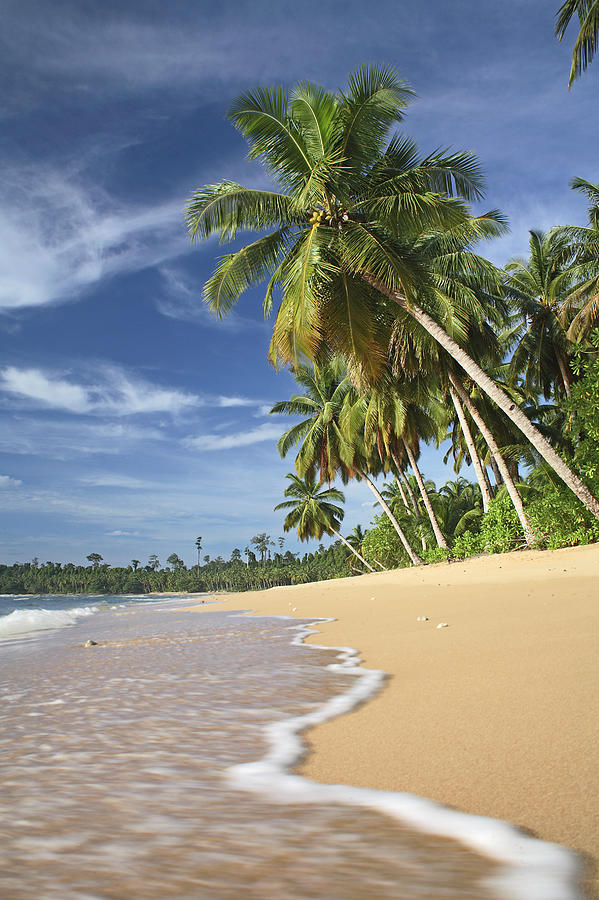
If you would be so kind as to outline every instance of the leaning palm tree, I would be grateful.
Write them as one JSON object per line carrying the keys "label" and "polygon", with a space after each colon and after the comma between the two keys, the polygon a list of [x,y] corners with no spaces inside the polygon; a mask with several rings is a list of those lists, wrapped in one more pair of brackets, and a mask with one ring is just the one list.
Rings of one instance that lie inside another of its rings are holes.
{"label": "leaning palm tree", "polygon": [[477,316],[476,295],[441,297],[429,272],[426,254],[418,247],[423,235],[473,223],[467,202],[481,196],[482,181],[477,161],[466,153],[437,153],[422,157],[411,139],[390,134],[414,93],[389,66],[364,66],[350,76],[348,90],[335,95],[314,84],[302,83],[289,93],[283,88],[259,88],[242,94],[231,106],[230,117],[250,143],[250,158],[260,159],[281,190],[250,190],[230,181],[204,187],[191,198],[187,211],[191,239],[219,234],[222,241],[231,241],[241,228],[269,232],[236,252],[223,257],[204,289],[204,298],[218,316],[226,315],[246,289],[268,280],[263,309],[269,314],[281,293],[269,354],[272,362],[297,364],[304,357],[317,361],[334,352],[350,360],[354,376],[376,380],[386,360],[389,321],[400,318],[432,336],[513,421],[586,506],[599,518],[599,503],[521,411],[468,354],[468,321]]}
{"label": "leaning palm tree", "polygon": [[283,458],[293,446],[300,445],[294,466],[301,478],[308,473],[314,478],[319,471],[320,480],[332,481],[339,474],[344,484],[353,478],[364,481],[381,505],[390,520],[413,564],[418,566],[423,560],[414,551],[400,525],[385,501],[371,476],[379,474],[381,467],[367,451],[361,438],[355,431],[342,425],[341,420],[344,407],[353,405],[355,398],[351,383],[345,374],[345,368],[341,360],[334,358],[320,367],[297,367],[294,373],[296,381],[306,389],[304,395],[294,395],[290,400],[277,403],[271,409],[271,414],[281,413],[306,415],[304,421],[295,425],[281,436],[278,443],[279,452]]}
{"label": "leaning palm tree", "polygon": [[573,50],[569,84],[570,89],[575,79],[585,71],[596,53],[599,43],[599,0],[565,0],[556,15],[556,34],[559,40],[562,40],[570,22],[576,15],[579,22],[579,32]]}
{"label": "leaning palm tree", "polygon": [[337,489],[323,486],[322,482],[317,482],[313,475],[309,474],[303,479],[292,473],[286,476],[290,483],[283,494],[291,499],[277,505],[274,510],[285,509],[290,510],[285,519],[283,527],[286,532],[295,527],[300,541],[315,539],[320,540],[324,534],[334,535],[345,544],[348,548],[371,572],[376,571],[371,566],[351,543],[343,537],[339,531],[340,523],[344,515],[343,508],[335,504],[344,502],[344,494]]}

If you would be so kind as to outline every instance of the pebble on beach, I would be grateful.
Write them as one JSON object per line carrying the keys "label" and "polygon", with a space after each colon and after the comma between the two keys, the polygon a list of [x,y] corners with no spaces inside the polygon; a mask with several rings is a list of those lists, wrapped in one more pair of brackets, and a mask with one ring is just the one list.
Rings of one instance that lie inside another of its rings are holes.
{"label": "pebble on beach", "polygon": [[437,629],[448,627],[448,623],[444,622],[440,622],[437,626],[436,625]]}
{"label": "pebble on beach", "polygon": [[93,640],[89,639],[84,645],[84,647],[88,647],[97,646],[97,642]]}
{"label": "pebble on beach", "polygon": [[416,618],[418,622],[424,622],[429,620],[427,616],[420,616]]}

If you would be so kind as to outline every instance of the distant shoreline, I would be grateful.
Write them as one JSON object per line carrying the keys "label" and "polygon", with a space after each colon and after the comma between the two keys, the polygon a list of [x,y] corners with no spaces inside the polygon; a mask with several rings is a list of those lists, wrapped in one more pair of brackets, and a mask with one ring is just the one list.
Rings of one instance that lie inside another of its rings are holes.
{"label": "distant shoreline", "polygon": [[[385,670],[390,677],[383,692],[358,710],[317,727],[306,735],[311,752],[300,773],[319,781],[412,792],[471,813],[501,818],[530,831],[542,839],[565,845],[590,858],[589,881],[599,888],[599,708],[595,701],[599,679],[599,544],[581,547],[495,556],[256,592],[244,593],[244,605],[257,614],[337,619],[320,627],[313,642],[358,648],[365,666]],[[227,604],[238,601],[238,594],[217,598]]]}

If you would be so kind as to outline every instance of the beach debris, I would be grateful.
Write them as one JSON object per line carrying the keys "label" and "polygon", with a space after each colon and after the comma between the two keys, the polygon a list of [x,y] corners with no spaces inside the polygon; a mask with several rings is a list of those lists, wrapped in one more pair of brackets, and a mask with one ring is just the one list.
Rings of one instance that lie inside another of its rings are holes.
{"label": "beach debris", "polygon": [[444,622],[440,622],[442,623],[437,624],[436,628],[438,629],[448,627],[448,623]]}
{"label": "beach debris", "polygon": [[97,646],[97,642],[93,640],[89,639],[84,645],[84,647],[88,647]]}
{"label": "beach debris", "polygon": [[370,598],[370,601],[374,601],[376,599],[374,596]]}
{"label": "beach debris", "polygon": [[429,620],[430,619],[426,616],[421,616],[417,617],[417,619],[418,622],[424,622]]}
{"label": "beach debris", "polygon": [[297,611],[297,607],[293,607],[292,609],[292,613],[293,612]]}

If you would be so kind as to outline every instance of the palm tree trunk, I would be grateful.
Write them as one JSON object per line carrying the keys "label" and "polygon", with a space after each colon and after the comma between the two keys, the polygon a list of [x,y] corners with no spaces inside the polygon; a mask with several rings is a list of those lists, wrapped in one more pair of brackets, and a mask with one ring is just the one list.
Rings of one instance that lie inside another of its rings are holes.
{"label": "palm tree trunk", "polygon": [[408,503],[404,488],[401,481],[398,476],[397,481],[397,485],[403,502],[406,509],[410,512],[410,507]]}
{"label": "palm tree trunk", "polygon": [[371,572],[375,572],[374,568],[368,563],[348,541],[338,532],[334,529],[332,529],[333,533],[348,547],[351,551]]}
{"label": "palm tree trunk", "polygon": [[492,468],[496,484],[498,487],[503,483],[503,479],[500,472],[496,462],[492,454],[490,456],[490,463]]}
{"label": "palm tree trunk", "polygon": [[527,518],[521,498],[517,490],[506,463],[500,452],[494,436],[458,378],[450,371],[449,377],[453,386],[487,443],[500,471],[513,504],[523,529],[527,545],[532,546],[536,540],[534,532]]}
{"label": "palm tree trunk", "polygon": [[448,549],[447,542],[441,530],[421,474],[414,454],[407,441],[402,439],[411,466],[414,472],[419,488],[437,543],[440,548]]}
{"label": "palm tree trunk", "polygon": [[444,330],[434,319],[412,301],[408,302],[399,292],[387,288],[385,284],[370,274],[363,274],[365,280],[386,296],[393,300],[422,326],[464,370],[469,376],[507,416],[510,420],[524,435],[540,455],[593,515],[599,520],[599,502],[576,473],[574,473],[518,406]]}
{"label": "palm tree trunk", "polygon": [[401,466],[396,454],[392,453],[392,457],[396,467],[398,478],[398,484],[402,484],[408,494],[415,515],[419,518],[420,515],[416,498],[413,490]]}
{"label": "palm tree trunk", "polygon": [[[391,451],[391,455],[396,467],[398,479],[398,484],[407,509],[409,509],[408,505],[405,500],[402,485],[408,493],[416,518],[420,523],[421,517],[420,512],[414,492],[405,474],[396,454]],[[428,550],[426,537],[422,528],[420,528],[421,536],[421,541],[422,551]]]}
{"label": "palm tree trunk", "polygon": [[484,512],[488,511],[490,501],[491,497],[483,471],[480,459],[475,446],[473,437],[460,400],[452,385],[450,388],[450,395],[453,402],[472,462],[479,485],[481,490]]}
{"label": "palm tree trunk", "polygon": [[[486,465],[484,461],[481,461],[483,475],[486,486],[490,496],[493,497],[494,493],[492,487],[489,477]],[[492,454],[489,455],[490,460],[494,460]]]}
{"label": "palm tree trunk", "polygon": [[572,378],[567,361],[563,352],[556,347],[555,352],[559,367],[563,385],[567,398],[571,399],[571,386]]}
{"label": "palm tree trunk", "polygon": [[419,565],[424,562],[411,547],[405,534],[376,486],[372,481],[367,474],[359,470],[356,470],[357,474],[364,479],[386,513],[398,535],[413,565]]}

